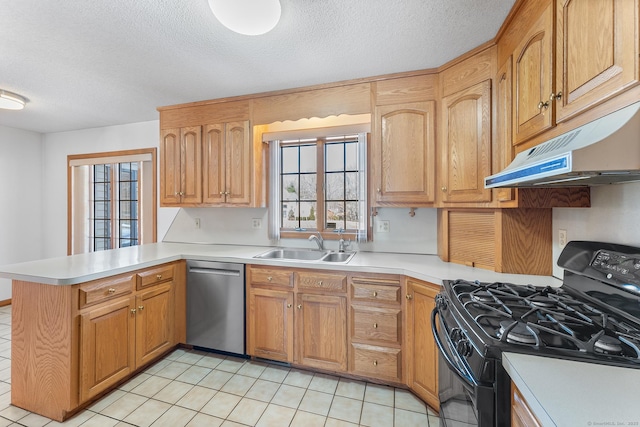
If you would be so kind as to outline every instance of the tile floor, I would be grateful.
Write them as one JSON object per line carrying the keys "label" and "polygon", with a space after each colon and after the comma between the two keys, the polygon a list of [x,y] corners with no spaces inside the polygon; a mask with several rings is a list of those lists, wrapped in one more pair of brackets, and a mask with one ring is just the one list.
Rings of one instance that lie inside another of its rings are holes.
{"label": "tile floor", "polygon": [[328,427],[347,426],[431,426],[439,426],[438,418],[425,404],[408,391],[301,370],[198,351],[178,349],[64,423],[59,423],[10,405],[10,386],[11,306],[0,307],[0,426],[54,427],[59,425],[88,427],[137,426],[169,427],[266,426],[324,426]]}

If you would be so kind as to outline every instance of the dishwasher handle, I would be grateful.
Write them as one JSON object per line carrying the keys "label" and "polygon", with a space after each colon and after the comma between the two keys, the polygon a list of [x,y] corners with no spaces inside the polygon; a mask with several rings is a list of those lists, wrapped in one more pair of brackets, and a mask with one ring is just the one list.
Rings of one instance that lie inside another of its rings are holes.
{"label": "dishwasher handle", "polygon": [[190,267],[188,273],[196,273],[216,275],[223,276],[230,276],[239,277],[241,273],[239,270],[220,269],[214,268]]}

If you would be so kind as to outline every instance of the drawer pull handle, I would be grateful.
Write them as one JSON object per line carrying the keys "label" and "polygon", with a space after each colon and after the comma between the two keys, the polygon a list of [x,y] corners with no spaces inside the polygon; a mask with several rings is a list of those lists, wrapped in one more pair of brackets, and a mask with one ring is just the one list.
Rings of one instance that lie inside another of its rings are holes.
{"label": "drawer pull handle", "polygon": [[140,305],[139,307],[138,305],[138,310],[141,311],[144,309],[144,306]]}
{"label": "drawer pull handle", "polygon": [[291,308],[292,306],[292,304],[287,304],[287,308]]}
{"label": "drawer pull handle", "polygon": [[302,309],[302,305],[300,304],[298,305],[297,306],[298,309]]}
{"label": "drawer pull handle", "polygon": [[157,280],[161,280],[162,278],[162,274],[159,274],[156,276]]}
{"label": "drawer pull handle", "polygon": [[134,308],[132,309],[131,310],[131,314],[135,314],[136,313],[136,309]]}
{"label": "drawer pull handle", "polygon": [[116,291],[116,289],[114,288],[109,288],[108,291],[109,294],[114,294]]}
{"label": "drawer pull handle", "polygon": [[272,276],[268,276],[267,279],[270,283],[273,279]]}
{"label": "drawer pull handle", "polygon": [[377,366],[378,363],[377,360],[374,360],[373,363],[374,366]]}
{"label": "drawer pull handle", "polygon": [[373,326],[374,329],[377,329],[378,325],[377,323],[374,323]]}
{"label": "drawer pull handle", "polygon": [[377,291],[374,291],[373,293],[373,297],[377,297],[378,294]]}
{"label": "drawer pull handle", "polygon": [[407,294],[406,297],[407,300],[412,300],[413,296],[411,294]]}

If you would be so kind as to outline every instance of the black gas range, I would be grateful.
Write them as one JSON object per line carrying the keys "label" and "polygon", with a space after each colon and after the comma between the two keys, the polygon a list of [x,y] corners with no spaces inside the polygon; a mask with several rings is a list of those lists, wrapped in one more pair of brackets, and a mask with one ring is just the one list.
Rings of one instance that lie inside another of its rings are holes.
{"label": "black gas range", "polygon": [[432,315],[432,325],[435,339],[440,352],[439,369],[439,390],[441,405],[441,423],[446,426],[510,426],[510,380],[501,365],[501,352],[518,352],[640,369],[640,248],[600,242],[574,242],[568,243],[558,259],[558,266],[565,268],[563,283],[561,287],[540,287],[502,283],[485,283],[463,280],[445,281],[442,292],[436,297],[436,307]]}

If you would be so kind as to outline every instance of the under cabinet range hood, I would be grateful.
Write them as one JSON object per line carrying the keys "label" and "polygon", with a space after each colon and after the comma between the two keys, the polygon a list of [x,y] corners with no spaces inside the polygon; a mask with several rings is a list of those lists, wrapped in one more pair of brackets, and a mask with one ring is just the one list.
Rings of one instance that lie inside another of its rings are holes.
{"label": "under cabinet range hood", "polygon": [[640,101],[630,105],[518,154],[510,165],[502,171],[485,178],[485,188],[514,187],[548,187],[591,186],[636,181],[640,181]]}

